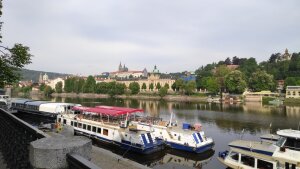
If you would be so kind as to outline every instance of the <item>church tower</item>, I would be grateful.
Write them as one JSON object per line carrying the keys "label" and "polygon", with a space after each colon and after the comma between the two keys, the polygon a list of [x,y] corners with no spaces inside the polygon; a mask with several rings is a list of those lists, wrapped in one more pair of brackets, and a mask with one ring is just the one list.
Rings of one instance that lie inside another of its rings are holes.
{"label": "church tower", "polygon": [[118,71],[122,71],[122,66],[121,61],[119,65]]}
{"label": "church tower", "polygon": [[43,83],[43,80],[42,73],[40,73],[39,78],[39,83]]}

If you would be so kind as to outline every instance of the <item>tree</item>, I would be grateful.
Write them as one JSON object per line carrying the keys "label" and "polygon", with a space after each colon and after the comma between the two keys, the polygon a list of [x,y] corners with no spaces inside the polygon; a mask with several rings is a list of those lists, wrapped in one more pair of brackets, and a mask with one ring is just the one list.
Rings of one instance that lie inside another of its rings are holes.
{"label": "tree", "polygon": [[140,87],[138,83],[136,82],[131,82],[129,85],[129,89],[131,90],[131,94],[138,94],[140,90]]}
{"label": "tree", "polygon": [[171,88],[170,87],[168,83],[165,83],[164,87],[167,89]]}
{"label": "tree", "polygon": [[59,82],[55,85],[55,89],[56,93],[62,93],[62,87],[63,85],[61,81]]}
{"label": "tree", "polygon": [[184,89],[186,94],[189,95],[193,94],[196,88],[196,82],[194,81],[189,81],[189,83],[188,81],[186,85],[184,85]]}
{"label": "tree", "polygon": [[179,91],[182,95],[184,91],[185,84],[183,80],[184,79],[177,79],[175,82],[176,87],[177,91]]}
{"label": "tree", "polygon": [[[32,55],[28,52],[30,51],[29,47],[17,43],[12,48],[8,47],[5,47],[1,40],[2,36],[0,34],[0,53],[1,51],[0,58],[0,88],[2,88],[7,84],[12,84],[20,80],[20,76],[18,72],[18,71],[26,65],[31,63],[31,61]],[[2,15],[2,1],[0,0],[0,18]],[[2,22],[0,22],[0,31],[2,26]]]}
{"label": "tree", "polygon": [[173,91],[176,91],[176,82],[174,82],[171,87]]}
{"label": "tree", "polygon": [[257,70],[256,72],[252,73],[252,74],[249,80],[249,88],[253,89],[253,91],[271,90],[273,90],[275,86],[274,80],[272,75],[269,74],[262,70]]}
{"label": "tree", "polygon": [[236,70],[229,73],[229,74],[225,76],[225,86],[231,94],[232,93],[239,94],[244,92],[245,88],[246,88],[247,84],[244,78],[244,76],[242,72],[238,70]]}
{"label": "tree", "polygon": [[154,84],[152,83],[150,83],[149,88],[152,92],[154,88]]}
{"label": "tree", "polygon": [[169,90],[165,87],[163,87],[159,89],[159,96],[162,98],[167,95],[168,91]]}
{"label": "tree", "polygon": [[109,87],[107,83],[105,82],[99,82],[101,83],[97,83],[96,86],[95,92],[99,94],[107,94],[109,90],[109,88],[107,87]]}
{"label": "tree", "polygon": [[44,90],[44,95],[46,96],[50,96],[54,91],[50,86],[46,86]]}
{"label": "tree", "polygon": [[93,76],[88,76],[88,77],[83,87],[83,92],[86,93],[94,93],[95,91],[96,82]]}
{"label": "tree", "polygon": [[231,61],[229,57],[228,56],[224,62],[226,65],[231,65],[232,62]]}
{"label": "tree", "polygon": [[206,86],[205,88],[210,92],[214,94],[217,94],[218,93],[220,88],[220,84],[218,82],[217,78],[213,77],[208,77],[206,80]]}
{"label": "tree", "polygon": [[251,56],[251,58],[243,60],[240,65],[239,68],[240,71],[245,75],[247,79],[250,77],[253,72],[255,72],[258,67],[257,63],[254,57],[253,59]]}
{"label": "tree", "polygon": [[156,85],[156,89],[158,89],[158,91],[161,87],[160,83],[158,82]]}
{"label": "tree", "polygon": [[146,84],[144,82],[142,85],[142,89],[145,90],[147,89]]}
{"label": "tree", "polygon": [[44,90],[46,86],[43,82],[39,87],[40,92],[41,91],[45,91]]}

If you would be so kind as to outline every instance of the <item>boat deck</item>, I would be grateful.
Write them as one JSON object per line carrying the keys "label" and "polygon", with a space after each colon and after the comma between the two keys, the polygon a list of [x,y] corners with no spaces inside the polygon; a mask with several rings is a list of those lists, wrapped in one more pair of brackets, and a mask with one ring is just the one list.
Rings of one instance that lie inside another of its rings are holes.
{"label": "boat deck", "polygon": [[229,145],[230,147],[244,150],[261,154],[272,156],[273,153],[275,152],[276,148],[273,144],[266,142],[249,141],[243,140],[238,140],[231,142]]}

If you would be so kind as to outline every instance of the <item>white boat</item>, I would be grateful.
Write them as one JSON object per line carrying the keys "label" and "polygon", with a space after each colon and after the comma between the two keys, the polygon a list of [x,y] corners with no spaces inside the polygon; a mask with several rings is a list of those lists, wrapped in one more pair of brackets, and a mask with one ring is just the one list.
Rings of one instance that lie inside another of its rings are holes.
{"label": "white boat", "polygon": [[152,132],[140,131],[133,131],[129,129],[127,125],[121,125],[123,124],[127,124],[126,111],[121,112],[117,111],[109,111],[104,109],[96,108],[82,108],[83,112],[79,114],[74,114],[66,113],[58,115],[57,118],[58,123],[65,125],[73,126],[75,132],[89,137],[94,138],[100,141],[108,143],[115,144],[129,151],[132,151],[144,154],[149,154],[163,149],[164,145],[162,141],[155,139]]}
{"label": "white boat", "polygon": [[[141,117],[131,112],[131,116],[129,125],[132,130],[140,130],[149,131],[153,132],[155,138],[162,140],[171,148],[185,151],[197,153],[201,153],[206,151],[212,149],[214,145],[213,139],[206,137],[204,131],[201,131],[200,126],[196,127],[189,125],[191,124],[184,123],[182,128],[181,128],[172,122],[172,118],[173,114],[172,113],[169,121],[163,121],[160,119],[148,117]],[[125,109],[121,107],[100,106],[96,106],[100,108],[105,108],[111,110],[120,110]],[[125,108],[129,111],[130,111],[130,108]],[[144,110],[140,110],[141,113]]]}
{"label": "white boat", "polygon": [[300,169],[300,131],[298,130],[286,129],[277,131],[277,135],[280,137],[276,143],[267,142],[261,141],[262,142],[252,141],[238,140],[234,141],[229,144],[230,150],[224,152],[220,152],[218,157],[219,161],[230,168],[239,169],[243,168],[244,169]]}
{"label": "white boat", "polygon": [[8,95],[0,95],[0,108],[7,109],[9,108],[11,103],[10,96]]}
{"label": "white boat", "polygon": [[16,110],[19,112],[34,114],[43,116],[52,117],[56,118],[57,115],[64,112],[71,111],[71,108],[75,106],[80,106],[80,104],[68,103],[58,103],[46,101],[38,101],[27,99],[15,99],[12,101],[11,108],[11,109]]}

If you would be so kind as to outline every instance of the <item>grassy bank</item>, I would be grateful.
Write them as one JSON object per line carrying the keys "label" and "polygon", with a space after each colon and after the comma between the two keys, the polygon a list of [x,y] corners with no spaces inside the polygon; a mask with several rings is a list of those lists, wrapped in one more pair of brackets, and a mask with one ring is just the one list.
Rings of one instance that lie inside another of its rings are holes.
{"label": "grassy bank", "polygon": [[284,104],[289,105],[299,105],[300,103],[300,98],[287,98],[284,100]]}

